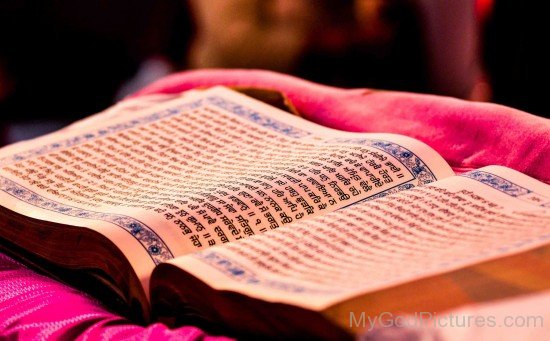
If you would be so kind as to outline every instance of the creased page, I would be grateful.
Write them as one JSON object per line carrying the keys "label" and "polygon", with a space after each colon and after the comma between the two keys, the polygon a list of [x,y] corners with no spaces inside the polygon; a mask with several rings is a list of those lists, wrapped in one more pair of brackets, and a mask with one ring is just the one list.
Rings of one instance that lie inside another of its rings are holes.
{"label": "creased page", "polygon": [[396,135],[345,133],[322,127],[226,89],[216,88],[152,105],[159,98],[146,102],[120,105],[120,111],[112,110],[75,125],[69,130],[18,145],[0,153],[0,203],[9,209],[39,219],[92,228],[111,238],[130,259],[141,278],[146,278],[155,265],[180,255],[266,232],[327,212],[404,189],[408,189],[452,175],[451,169],[437,153],[419,141]]}
{"label": "creased page", "polygon": [[379,289],[460,268],[483,261],[517,253],[547,244],[550,239],[550,186],[507,168],[491,166],[376,200],[364,203],[294,225],[276,232],[176,259],[171,262],[217,289],[235,291],[269,301],[293,304],[313,309],[321,309],[342,300]]}

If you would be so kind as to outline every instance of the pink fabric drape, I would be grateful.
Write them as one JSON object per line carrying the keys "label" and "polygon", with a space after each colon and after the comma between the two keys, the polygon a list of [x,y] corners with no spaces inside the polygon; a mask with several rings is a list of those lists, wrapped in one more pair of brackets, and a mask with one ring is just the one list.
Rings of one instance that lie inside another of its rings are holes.
{"label": "pink fabric drape", "polygon": [[10,258],[0,253],[0,339],[42,340],[46,339],[87,340],[112,339],[122,340],[129,339],[180,340],[228,340],[222,337],[210,337],[198,328],[187,326],[175,329],[170,329],[163,325],[158,323],[143,327],[135,324],[106,310],[100,303],[83,293],[28,269]]}
{"label": "pink fabric drape", "polygon": [[[156,93],[174,93],[197,87],[220,85],[255,87],[278,90],[286,94],[303,116],[318,123],[340,129],[354,131],[399,133],[420,139],[434,148],[458,171],[494,164],[506,165],[550,184],[550,120],[541,118],[510,108],[492,104],[476,103],[436,96],[363,89],[346,90],[316,84],[285,75],[264,71],[224,70],[210,70],[179,73],[160,80],[134,95],[139,96]],[[187,340],[211,339],[196,327],[185,327],[170,329],[160,324],[153,324],[146,327],[138,326],[108,311],[95,300],[76,290],[29,270],[13,260],[0,253],[0,338],[43,339],[47,338],[82,339],[139,339],[148,338],[158,340],[170,339]]]}
{"label": "pink fabric drape", "polygon": [[512,108],[494,104],[466,101],[448,97],[366,89],[352,89],[348,90],[321,85],[278,73],[256,70],[201,70],[174,74],[158,81],[138,92],[135,96],[156,93],[175,93],[197,87],[205,87],[215,85],[254,87],[277,90],[285,94],[304,117],[320,124],[339,129],[360,132],[379,132],[403,134],[423,141],[439,152],[457,172],[490,165],[502,165],[515,169],[550,184],[550,120],[532,115]]}

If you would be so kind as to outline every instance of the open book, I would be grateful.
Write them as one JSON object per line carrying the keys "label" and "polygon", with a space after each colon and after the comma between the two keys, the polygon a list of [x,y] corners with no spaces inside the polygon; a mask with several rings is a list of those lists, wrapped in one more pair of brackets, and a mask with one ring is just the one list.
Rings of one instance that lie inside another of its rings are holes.
{"label": "open book", "polygon": [[128,315],[147,321],[153,318],[173,324],[192,323],[238,335],[346,337],[366,328],[365,317],[389,311],[443,310],[471,300],[495,299],[495,286],[508,280],[510,296],[550,287],[547,243],[550,236],[550,186],[508,168],[493,166],[456,176],[440,155],[422,142],[400,135],[343,132],[325,128],[228,89],[214,88],[172,96],[156,95],[126,101],[56,133],[3,148],[0,153],[0,240],[3,251],[69,282],[83,287]]}

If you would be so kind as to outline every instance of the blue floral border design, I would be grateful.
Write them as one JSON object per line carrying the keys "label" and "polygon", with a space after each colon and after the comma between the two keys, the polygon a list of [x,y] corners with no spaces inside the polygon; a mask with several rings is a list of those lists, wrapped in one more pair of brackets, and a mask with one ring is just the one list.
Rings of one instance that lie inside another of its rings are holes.
{"label": "blue floral border design", "polygon": [[312,133],[265,116],[258,112],[236,103],[219,96],[211,96],[209,97],[180,105],[140,117],[135,118],[129,121],[105,127],[98,130],[69,138],[62,141],[52,143],[36,148],[31,149],[5,157],[0,159],[0,166],[3,166],[45,154],[59,149],[71,147],[91,140],[136,127],[145,124],[179,114],[185,110],[195,109],[203,105],[208,104],[214,105],[255,123],[261,126],[278,132],[294,138],[301,138],[309,135]]}
{"label": "blue floral border design", "polygon": [[311,132],[306,131],[263,115],[249,108],[217,96],[213,96],[206,98],[207,103],[217,106],[223,109],[255,123],[265,128],[270,129],[294,138],[302,138],[311,134]]}
{"label": "blue floral border design", "polygon": [[361,202],[365,201],[369,201],[380,198],[385,197],[391,194],[397,193],[401,191],[411,189],[415,187],[414,184],[410,183],[404,183],[404,184],[397,186],[387,190],[374,195],[368,197],[361,201]]}
{"label": "blue floral border design", "polygon": [[63,148],[67,148],[118,132],[122,131],[178,114],[185,110],[197,108],[203,104],[202,99],[194,102],[188,103],[170,108],[140,117],[135,118],[131,120],[102,128],[95,131],[72,137],[61,141],[55,142],[36,148],[31,149],[5,157],[0,160],[0,166],[3,166],[45,154]]}
{"label": "blue floral border design", "polygon": [[164,241],[153,231],[148,226],[136,219],[123,215],[97,212],[78,208],[60,203],[44,197],[4,177],[0,176],[0,190],[18,199],[34,206],[62,214],[79,218],[101,220],[109,222],[122,228],[129,233],[138,241],[139,241],[150,256],[155,264],[158,264],[173,258],[173,255]]}
{"label": "blue floral border design", "polygon": [[[179,114],[185,110],[191,110],[207,104],[216,106],[268,129],[278,132],[290,137],[299,139],[312,134],[309,132],[263,115],[256,111],[219,96],[211,96],[206,98],[193,101],[129,120],[129,121],[109,126],[87,133],[11,155],[0,159],[0,167],[49,153],[60,149],[67,148],[118,132]],[[70,216],[107,221],[120,226],[137,239],[147,251],[156,265],[173,257],[172,253],[162,239],[148,226],[130,217],[122,215],[102,213],[78,208],[47,199],[8,179],[0,176],[0,190],[32,205]],[[335,139],[330,142],[349,143],[368,145],[387,152],[399,159],[418,180],[422,184],[432,182],[436,180],[435,176],[423,161],[409,150],[397,144],[387,141],[364,139]]]}
{"label": "blue floral border design", "polygon": [[[324,294],[338,292],[338,290],[317,290],[282,282],[269,280],[263,280],[258,277],[254,271],[247,269],[237,262],[228,259],[214,251],[210,250],[196,253],[191,256],[200,260],[233,279],[247,284],[267,286],[276,289],[291,292]],[[435,265],[435,269],[442,266],[451,267],[469,261],[476,257],[487,257],[508,252],[517,250],[527,245],[537,242],[545,242],[550,241],[550,235],[548,233],[538,237],[530,237],[505,245],[500,246],[495,249],[485,249],[475,256],[458,257],[452,260],[441,262]],[[416,271],[409,275],[413,276],[421,275],[426,272]]]}
{"label": "blue floral border design", "polygon": [[339,138],[330,140],[330,142],[348,143],[365,145],[368,146],[373,147],[388,153],[398,159],[411,173],[415,177],[421,185],[431,183],[437,180],[437,178],[423,160],[411,151],[400,145],[389,141],[363,138],[350,139]]}
{"label": "blue floral border design", "polygon": [[532,193],[532,191],[528,189],[511,182],[508,180],[494,174],[483,171],[478,170],[474,170],[463,174],[461,176],[473,179],[478,181],[484,184],[494,188],[504,193],[513,197],[517,197]]}
{"label": "blue floral border design", "polygon": [[338,290],[320,290],[274,280],[264,279],[259,276],[251,269],[244,266],[235,260],[231,260],[216,252],[211,250],[206,250],[201,252],[196,253],[191,256],[202,261],[231,278],[237,281],[248,284],[256,285],[260,285],[283,291],[295,293],[301,293],[305,292],[309,293],[328,294],[338,292]]}
{"label": "blue floral border design", "polygon": [[[118,132],[179,114],[185,110],[191,110],[207,104],[211,104],[264,127],[281,133],[294,138],[301,138],[311,134],[311,133],[265,116],[260,113],[219,96],[211,96],[206,98],[176,106],[156,112],[121,123],[109,126],[87,133],[11,155],[0,159],[0,167],[42,155],[61,149],[67,148]],[[121,227],[132,235],[145,249],[156,265],[174,257],[166,243],[147,225],[133,218],[122,215],[97,212],[67,205],[48,199],[33,192],[27,188],[4,177],[0,176],[0,190],[5,192],[31,205],[66,215],[75,217],[107,221]]]}

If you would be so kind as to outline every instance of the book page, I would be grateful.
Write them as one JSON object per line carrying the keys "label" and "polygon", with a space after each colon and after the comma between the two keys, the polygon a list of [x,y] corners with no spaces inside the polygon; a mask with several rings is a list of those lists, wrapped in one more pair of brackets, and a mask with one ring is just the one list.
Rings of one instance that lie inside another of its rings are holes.
{"label": "book page", "polygon": [[12,210],[34,218],[95,229],[113,240],[129,258],[140,277],[146,279],[155,265],[180,255],[266,232],[359,202],[435,181],[453,174],[450,168],[436,152],[419,141],[398,135],[345,133],[317,125],[226,89],[216,89],[194,92],[166,100],[161,96],[123,103],[106,112],[76,124],[66,130],[10,147],[0,152],[0,204]]}
{"label": "book page", "polygon": [[268,301],[292,304],[312,309],[322,309],[345,299],[369,292],[456,269],[480,262],[525,251],[548,243],[550,239],[550,186],[508,168],[491,166],[389,196],[296,224],[286,229],[240,242],[175,259],[171,263],[190,273],[216,289],[235,291]]}

